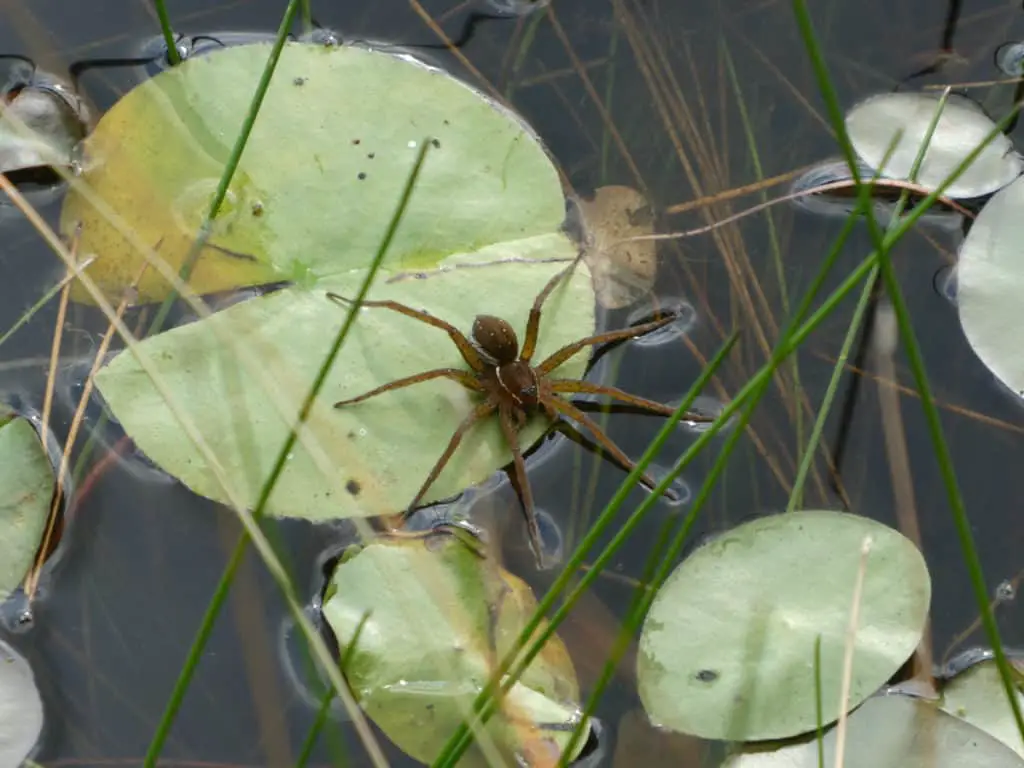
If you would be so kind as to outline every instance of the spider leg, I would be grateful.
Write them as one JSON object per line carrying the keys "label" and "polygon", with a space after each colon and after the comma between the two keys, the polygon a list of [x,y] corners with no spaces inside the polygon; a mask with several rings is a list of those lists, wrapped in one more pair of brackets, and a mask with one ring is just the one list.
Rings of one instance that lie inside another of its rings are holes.
{"label": "spider leg", "polygon": [[[634,406],[665,416],[672,416],[677,409],[627,393],[615,387],[600,385],[578,380],[568,379],[548,379],[547,384],[550,391],[561,393],[582,393],[604,395]],[[686,411],[682,418],[696,422],[707,422],[714,421],[714,417]]]}
{"label": "spider leg", "polygon": [[[602,447],[609,453],[628,471],[632,471],[636,466],[603,431],[600,426],[582,411],[569,402],[553,394],[541,393],[541,400],[542,404],[583,425],[593,436]],[[648,474],[644,473],[640,476],[641,481],[650,489],[654,488],[656,483]]]}
{"label": "spider leg", "polygon": [[483,387],[472,374],[464,370],[449,368],[440,368],[397,379],[391,382],[373,389],[359,396],[336,402],[333,407],[337,408],[363,401],[384,392],[401,388],[422,382],[439,378],[447,378],[458,382],[468,389],[475,391],[483,391]]}
{"label": "spider leg", "polygon": [[513,456],[514,470],[517,484],[520,490],[521,498],[530,544],[540,568],[546,567],[546,563],[540,537],[539,528],[537,522],[531,488],[526,473],[524,460],[518,444],[518,430],[513,422],[513,416],[510,408],[501,408],[499,416],[500,425]]}
{"label": "spider leg", "polygon": [[591,345],[600,344],[643,336],[676,320],[677,316],[671,315],[664,318],[621,330],[594,335],[572,343],[561,348],[535,367],[538,376],[544,376],[557,368],[582,349]]}
{"label": "spider leg", "polygon": [[489,415],[498,405],[489,399],[477,405],[474,409],[459,425],[451,437],[447,446],[410,504],[404,516],[407,517],[413,512],[446,465],[459,445],[465,434],[473,424]]}
{"label": "spider leg", "polygon": [[[447,333],[460,352],[467,365],[478,373],[482,373],[487,367],[472,344],[466,336],[454,326],[439,318],[433,316],[426,312],[414,309],[398,302],[388,300],[380,301],[363,300],[362,306],[389,309],[443,330]],[[336,303],[353,304],[353,300],[328,291],[325,296]]]}
{"label": "spider leg", "polygon": [[526,362],[530,361],[535,350],[539,329],[542,306],[559,282],[573,271],[583,254],[582,250],[577,258],[565,269],[555,274],[536,297],[529,313],[525,336],[520,355],[520,359]]}

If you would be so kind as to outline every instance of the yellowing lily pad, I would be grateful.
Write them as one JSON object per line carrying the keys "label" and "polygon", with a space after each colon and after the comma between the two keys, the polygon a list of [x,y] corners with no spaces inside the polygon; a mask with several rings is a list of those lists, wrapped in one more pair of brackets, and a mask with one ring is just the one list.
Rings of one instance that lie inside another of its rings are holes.
{"label": "yellowing lily pad", "polygon": [[757,519],[729,531],[697,550],[673,572],[656,598],[643,627],[638,657],[639,694],[654,723],[695,736],[736,741],[787,738],[816,728],[814,656],[816,638],[821,637],[821,683],[824,723],[837,719],[850,610],[863,539],[870,537],[850,688],[849,707],[857,706],[889,679],[909,657],[920,640],[929,607],[930,583],[923,557],[913,544],[898,532],[868,518],[831,511],[803,511]]}
{"label": "yellowing lily pad", "polygon": [[[357,48],[328,49],[295,43],[287,47],[235,182],[233,202],[213,241],[220,248],[195,286],[206,291],[268,276],[296,279],[294,287],[232,306],[214,317],[152,337],[137,347],[172,394],[168,404],[132,352],[122,352],[97,377],[98,387],[117,419],[149,458],[201,495],[225,502],[232,497],[179,422],[183,415],[194,421],[236,495],[253,505],[347,310],[326,299],[327,291],[354,297],[386,230],[423,135],[436,136],[370,298],[388,298],[422,309],[468,332],[476,315],[493,314],[508,320],[522,337],[531,303],[547,281],[576,257],[577,247],[561,229],[566,207],[557,175],[539,141],[515,118],[451,77],[395,56]],[[364,307],[266,508],[270,514],[320,519],[395,513],[410,503],[455,430],[477,402],[476,396],[450,380],[433,380],[336,410],[331,405],[406,376],[441,367],[466,367],[454,344],[443,331],[386,309]],[[160,75],[127,96],[101,122],[92,144],[110,155],[90,181],[163,253],[183,255],[189,229],[170,222],[197,224],[205,193],[182,219],[177,195],[214,182],[247,102],[238,94],[254,82],[269,48],[256,44],[211,53]],[[594,295],[586,265],[581,264],[545,304],[536,360],[594,330]],[[511,454],[493,418],[473,428],[424,501],[451,497],[511,461]],[[100,250],[96,276],[107,290],[121,290],[139,266],[133,251],[80,197],[67,203],[64,223],[89,214],[81,251]],[[560,367],[558,376],[582,376],[587,351]],[[523,448],[539,438],[546,424],[538,418],[520,433]],[[150,299],[164,295],[164,288],[148,281],[141,291]],[[114,182],[132,168],[127,190]],[[240,261],[224,249],[256,257]]]}
{"label": "yellowing lily pad", "polygon": [[[389,255],[390,268],[428,268],[446,255],[555,232],[564,218],[564,202],[557,174],[532,133],[518,120],[458,80],[406,58],[363,48],[287,43],[214,230],[190,283],[199,294],[283,279],[309,283],[366,266],[375,253],[421,142],[427,136],[435,141]],[[185,259],[226,163],[270,51],[269,43],[228,47],[187,61],[137,86],[105,114],[85,144],[86,171],[65,202],[61,223],[67,234],[81,221],[80,253],[97,257],[87,272],[106,292],[119,298],[144,263],[140,245],[154,250],[176,274]],[[149,269],[139,287],[139,302],[160,301],[171,287],[155,269]],[[72,295],[79,301],[91,302],[79,284]]]}
{"label": "yellowing lily pad", "polygon": [[0,601],[5,600],[25,578],[39,547],[53,496],[55,481],[53,468],[35,430],[30,422],[0,408]]}
{"label": "yellowing lily pad", "polygon": [[[481,553],[477,543],[460,530],[440,529],[423,534],[384,538],[346,554],[332,576],[322,611],[347,659],[343,672],[357,699],[370,718],[406,753],[425,764],[437,756],[537,606],[530,587]],[[553,636],[506,696],[500,711],[488,721],[485,731],[502,764],[554,765],[579,719],[579,690],[572,663],[562,642]],[[460,764],[485,765],[486,747]]]}

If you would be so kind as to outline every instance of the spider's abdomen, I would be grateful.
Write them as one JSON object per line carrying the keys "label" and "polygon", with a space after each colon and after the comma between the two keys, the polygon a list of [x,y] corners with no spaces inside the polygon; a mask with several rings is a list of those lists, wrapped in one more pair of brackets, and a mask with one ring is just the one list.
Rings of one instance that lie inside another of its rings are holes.
{"label": "spider's abdomen", "polygon": [[539,401],[538,384],[536,374],[529,364],[521,361],[516,361],[497,368],[496,374],[499,385],[518,407],[528,409],[535,407]]}
{"label": "spider's abdomen", "polygon": [[512,363],[518,359],[518,339],[510,324],[506,321],[498,317],[489,315],[480,315],[475,318],[471,333],[472,339],[481,351],[490,358],[493,364],[500,366]]}

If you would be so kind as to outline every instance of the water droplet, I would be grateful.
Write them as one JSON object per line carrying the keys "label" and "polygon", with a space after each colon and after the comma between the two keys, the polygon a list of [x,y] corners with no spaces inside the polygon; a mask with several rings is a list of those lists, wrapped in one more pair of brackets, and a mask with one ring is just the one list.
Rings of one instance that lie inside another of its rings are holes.
{"label": "water droplet", "polygon": [[367,428],[359,428],[358,431],[358,435],[361,437],[366,437],[368,433],[366,429]]}
{"label": "water droplet", "polygon": [[[679,422],[680,426],[690,432],[701,433],[707,431],[724,408],[723,404],[715,398],[704,395],[698,395],[690,407],[690,412],[708,417],[708,421],[700,421],[684,419]],[[677,398],[672,401],[665,403],[670,407],[677,407],[682,402],[681,398]],[[729,429],[732,419],[729,424],[724,425],[719,432]]]}
{"label": "water droplet", "polygon": [[654,347],[673,342],[686,335],[696,323],[696,311],[690,303],[678,298],[668,298],[652,302],[648,302],[631,312],[627,319],[627,326],[631,327],[654,320],[658,316],[669,314],[677,316],[674,320],[654,331],[632,340],[632,344],[640,348]]}
{"label": "water droplet", "polygon": [[1024,43],[1016,42],[1009,42],[1000,46],[995,52],[994,57],[996,66],[1004,73],[1012,77],[1019,77],[1024,75]]}
{"label": "water droplet", "polygon": [[418,144],[416,141],[412,140],[408,142],[407,146],[411,149],[415,149],[416,148]]}
{"label": "water droplet", "polygon": [[[672,509],[678,509],[688,504],[692,496],[692,492],[689,485],[681,476],[677,476],[670,484],[667,493],[662,496],[661,502]],[[669,473],[669,468],[653,462],[648,468],[648,474],[659,484]]]}
{"label": "water droplet", "polygon": [[325,47],[337,47],[341,45],[341,36],[337,33],[331,30],[323,28],[318,28],[312,30],[300,39],[313,44],[321,45]]}
{"label": "water droplet", "polygon": [[1013,583],[1007,580],[1002,582],[996,587],[995,594],[996,599],[1001,602],[1007,602],[1015,600],[1016,589]]}
{"label": "water droplet", "polygon": [[955,265],[948,265],[939,269],[935,274],[933,281],[933,286],[935,290],[939,295],[956,306],[957,300],[958,284],[957,273]]}

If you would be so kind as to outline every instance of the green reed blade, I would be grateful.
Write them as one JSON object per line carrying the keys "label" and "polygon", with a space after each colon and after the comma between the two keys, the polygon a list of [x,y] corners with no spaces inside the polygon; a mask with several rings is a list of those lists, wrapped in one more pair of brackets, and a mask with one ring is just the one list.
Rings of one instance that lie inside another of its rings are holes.
{"label": "green reed blade", "polygon": [[176,66],[181,63],[181,57],[178,51],[174,38],[174,34],[166,7],[165,0],[154,0],[154,4],[161,30],[168,53],[168,61],[172,66]]}
{"label": "green reed blade", "polygon": [[[905,301],[889,255],[893,242],[887,232],[879,256],[882,277],[896,316],[901,338],[912,370],[950,506],[960,545],[984,629],[992,648],[998,670],[1020,735],[1024,740],[1024,719],[1017,697],[1013,671],[1007,659],[994,615],[991,608],[985,579],[948,447],[944,439],[939,415]],[[848,162],[852,160],[852,148],[824,60],[816,39],[805,0],[793,0],[794,12],[830,114],[830,118]],[[1019,101],[996,125],[990,133],[937,189],[916,207],[908,219],[934,200],[949,184],[953,182],[995,136],[1002,132],[1022,107]]]}
{"label": "green reed blade", "polygon": [[[278,29],[271,51],[255,91],[248,110],[203,221],[179,272],[182,281],[187,282],[201,253],[212,234],[212,224],[225,198],[255,123],[295,17],[301,0],[290,0]],[[149,329],[149,335],[158,333],[178,295],[177,291],[172,287],[171,293],[161,304]]]}
{"label": "green reed blade", "polygon": [[[349,308],[342,326],[336,335],[330,349],[302,403],[296,422],[292,427],[262,488],[252,514],[257,522],[262,517],[267,503],[297,439],[298,431],[305,422],[325,380],[338,355],[387,252],[410,200],[431,142],[428,136],[420,145],[415,161],[387,230],[356,296]],[[174,719],[183,699],[249,542],[248,532],[242,532],[206,611],[145,758],[144,767],[151,768],[155,765]]]}

